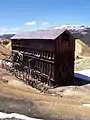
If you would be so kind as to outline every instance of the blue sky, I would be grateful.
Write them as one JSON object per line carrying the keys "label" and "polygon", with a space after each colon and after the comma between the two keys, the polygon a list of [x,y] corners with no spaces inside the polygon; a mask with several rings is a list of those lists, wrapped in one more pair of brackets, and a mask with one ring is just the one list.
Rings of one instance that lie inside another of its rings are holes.
{"label": "blue sky", "polygon": [[40,29],[47,28],[53,26],[57,26],[65,24],[72,24],[89,25],[90,27],[90,0],[1,0],[0,3],[0,31],[4,32],[5,31],[15,31],[27,29],[28,30]]}

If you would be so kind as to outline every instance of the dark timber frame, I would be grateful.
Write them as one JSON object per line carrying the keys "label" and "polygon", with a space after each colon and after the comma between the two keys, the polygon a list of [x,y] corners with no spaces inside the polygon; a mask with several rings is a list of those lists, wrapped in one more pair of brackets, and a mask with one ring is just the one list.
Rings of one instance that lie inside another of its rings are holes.
{"label": "dark timber frame", "polygon": [[[68,30],[64,29],[66,30],[61,30],[59,34],[59,30],[57,30],[53,32],[53,30],[49,30],[39,31],[39,34],[38,31],[32,32],[30,32],[30,36],[28,33],[28,36],[25,37],[24,38],[22,33],[21,37],[17,35],[11,38],[12,42],[13,63],[15,68],[16,69],[23,72],[23,77],[25,73],[26,77],[26,79],[29,83],[32,78],[36,79],[39,81],[46,83],[50,85],[65,85],[69,84],[73,82],[74,70],[74,58],[75,44],[75,40]],[[15,67],[17,65],[14,63],[19,63],[19,67]],[[49,38],[44,36],[48,34]],[[58,35],[56,34],[57,32],[58,34]],[[55,37],[52,37],[53,35]],[[50,31],[50,36],[49,34]],[[52,36],[51,35],[52,32]],[[35,39],[34,37],[35,35]],[[43,35],[43,39],[42,37]],[[24,76],[23,78],[24,80]]]}

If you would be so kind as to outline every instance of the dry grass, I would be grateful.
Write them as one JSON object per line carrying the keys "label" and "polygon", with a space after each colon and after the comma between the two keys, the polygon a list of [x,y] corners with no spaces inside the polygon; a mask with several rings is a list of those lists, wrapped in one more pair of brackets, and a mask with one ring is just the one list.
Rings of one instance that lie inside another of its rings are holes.
{"label": "dry grass", "polygon": [[[62,97],[60,96],[51,95],[47,94],[41,93],[37,90],[31,87],[26,85],[22,82],[17,80],[15,77],[8,74],[4,74],[4,70],[3,69],[2,73],[4,76],[4,78],[9,79],[9,81],[6,85],[6,83],[2,83],[1,81],[0,86],[0,96],[5,96],[11,98],[19,99],[19,98],[21,99],[33,101],[38,111],[41,113],[43,112],[43,114],[48,114],[52,116],[61,115],[70,115],[83,116],[85,115],[89,117],[90,109],[88,108],[83,107],[82,105],[88,103],[90,103],[90,90],[85,90],[84,87],[82,92],[81,90],[83,89],[79,89],[78,92],[77,90],[78,94],[77,96],[76,92],[77,91],[72,91],[72,89],[68,89],[68,88],[64,91],[60,92],[62,93]],[[71,93],[73,92],[73,94]]]}
{"label": "dry grass", "polygon": [[0,59],[6,59],[10,56],[11,52],[11,51],[5,48],[4,46],[0,45]]}
{"label": "dry grass", "polygon": [[42,94],[38,92],[34,92],[29,89],[31,88],[23,89],[19,88],[7,85],[8,84],[1,83],[0,86],[0,91],[1,91],[0,95],[4,95],[4,96],[16,98],[25,99],[33,101],[36,107],[41,114],[44,110],[44,114],[48,114],[47,113],[51,115],[51,116],[60,115],[68,115],[85,116],[90,117],[90,108],[86,108],[82,106],[85,103],[90,103],[90,94],[88,90],[87,94],[85,91],[83,94],[83,98],[82,96],[78,97],[74,98],[76,97],[68,97],[70,96],[66,97],[54,96]]}
{"label": "dry grass", "polygon": [[85,116],[90,117],[90,109],[89,108],[85,108],[81,106],[77,105],[74,105],[70,104],[72,105],[65,103],[64,104],[55,102],[53,103],[45,102],[41,101],[43,102],[38,101],[40,102],[36,102],[37,107],[38,106],[40,113],[42,111],[46,111],[47,113],[47,110],[49,114],[54,116],[57,115],[61,115],[59,116],[63,115],[67,115],[78,116]]}
{"label": "dry grass", "polygon": [[75,61],[75,70],[81,70],[86,69],[90,69],[90,57],[83,56],[82,59],[79,59]]}
{"label": "dry grass", "polygon": [[11,46],[11,42],[10,42],[4,47],[7,49],[11,51],[12,50]]}

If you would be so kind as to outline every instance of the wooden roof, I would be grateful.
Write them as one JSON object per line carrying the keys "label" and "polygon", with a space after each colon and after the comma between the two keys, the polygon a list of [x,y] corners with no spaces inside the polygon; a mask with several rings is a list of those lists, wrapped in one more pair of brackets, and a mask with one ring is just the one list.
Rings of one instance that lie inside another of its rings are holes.
{"label": "wooden roof", "polygon": [[51,40],[55,39],[59,36],[65,31],[67,30],[64,28],[62,29],[56,29],[42,30],[33,31],[23,32],[15,35],[10,39],[51,39]]}

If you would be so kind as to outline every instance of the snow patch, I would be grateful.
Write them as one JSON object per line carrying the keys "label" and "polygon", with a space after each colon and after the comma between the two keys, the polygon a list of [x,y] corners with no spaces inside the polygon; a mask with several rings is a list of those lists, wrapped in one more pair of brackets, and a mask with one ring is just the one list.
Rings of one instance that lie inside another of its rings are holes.
{"label": "snow patch", "polygon": [[60,25],[62,26],[57,26],[50,29],[58,29],[65,28],[69,30],[83,30],[87,28],[87,26],[77,25]]}
{"label": "snow patch", "polygon": [[15,118],[25,120],[40,120],[42,119],[31,118],[24,115],[16,114],[18,113],[13,113],[9,114],[0,112],[0,119],[11,118]]}
{"label": "snow patch", "polygon": [[86,70],[74,71],[74,76],[77,78],[84,79],[82,80],[90,81],[90,69],[84,69]]}
{"label": "snow patch", "polygon": [[83,104],[84,107],[90,107],[90,104]]}

